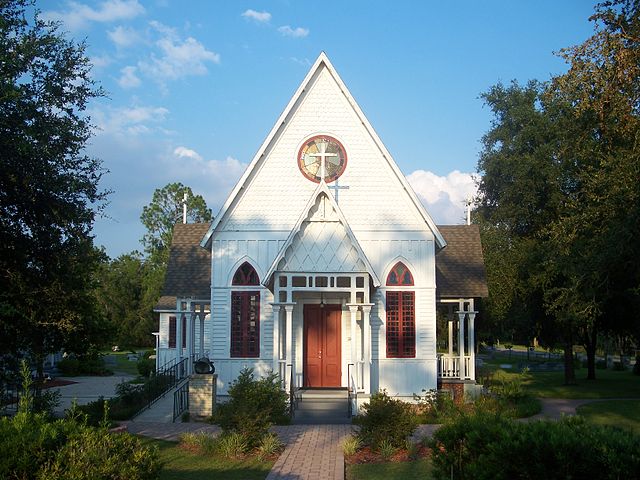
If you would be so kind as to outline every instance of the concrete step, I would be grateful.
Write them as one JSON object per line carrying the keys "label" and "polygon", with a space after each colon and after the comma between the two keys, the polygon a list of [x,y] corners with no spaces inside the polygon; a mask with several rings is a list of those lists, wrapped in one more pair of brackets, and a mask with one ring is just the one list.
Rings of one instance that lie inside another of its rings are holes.
{"label": "concrete step", "polygon": [[302,389],[298,391],[299,397],[303,399],[344,399],[345,403],[348,397],[348,393],[346,389]]}

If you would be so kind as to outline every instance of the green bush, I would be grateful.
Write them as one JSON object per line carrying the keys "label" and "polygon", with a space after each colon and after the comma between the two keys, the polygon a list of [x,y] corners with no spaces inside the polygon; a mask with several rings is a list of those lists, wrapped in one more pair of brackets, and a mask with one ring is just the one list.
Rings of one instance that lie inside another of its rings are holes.
{"label": "green bush", "polygon": [[263,378],[255,379],[253,369],[243,369],[238,377],[229,389],[229,401],[218,406],[212,420],[220,425],[224,433],[237,432],[245,438],[250,449],[257,447],[263,436],[267,434],[269,427],[273,424],[286,424],[289,420],[287,413],[287,394],[281,390],[278,375],[272,373]]}
{"label": "green bush", "polygon": [[63,376],[76,376],[80,375],[80,362],[77,358],[68,357],[64,358],[57,363],[57,369],[61,372]]}
{"label": "green bush", "polygon": [[613,364],[613,370],[616,371],[625,371],[626,369],[622,361],[615,361]]}
{"label": "green bush", "polygon": [[430,443],[433,453],[432,460],[436,478],[479,479],[504,479],[519,478],[528,479],[543,478],[547,479],[592,478],[596,471],[601,479],[640,478],[640,439],[618,430],[590,425],[579,417],[567,417],[559,421],[544,421],[524,423],[509,420],[498,414],[478,412],[471,414],[464,414],[439,429],[434,435]]}
{"label": "green bush", "polygon": [[97,375],[104,376],[114,374],[110,370],[106,369],[102,356],[99,353],[95,352],[86,355],[81,358],[71,357],[64,358],[57,363],[57,367],[61,373],[65,376],[92,375]]}
{"label": "green bush", "polygon": [[635,364],[633,370],[633,374],[636,375],[640,375],[640,355],[637,355],[635,359]]}
{"label": "green bush", "polygon": [[138,360],[137,365],[137,370],[139,374],[143,377],[147,378],[151,376],[155,371],[155,360],[151,359],[147,358],[142,358]]}
{"label": "green bush", "polygon": [[[238,458],[244,456],[246,452],[250,449],[249,440],[245,434],[234,431],[228,431],[222,433],[217,439],[216,444],[216,448],[220,455],[227,458]],[[269,434],[264,434],[259,441],[260,442]]]}
{"label": "green bush", "polygon": [[37,476],[38,480],[88,480],[99,479],[122,480],[150,480],[157,479],[161,468],[156,449],[142,445],[141,440],[127,433],[111,434],[101,429],[84,428],[83,430],[73,435],[69,439],[57,453],[54,460],[46,466]]}
{"label": "green bush", "polygon": [[371,446],[372,449],[377,450],[381,447],[383,441],[387,440],[390,445],[395,448],[402,448],[406,439],[414,432],[417,426],[417,419],[410,405],[399,400],[390,398],[384,390],[371,395],[369,403],[362,406],[364,413],[355,418],[354,423],[360,426],[358,436],[363,444]]}

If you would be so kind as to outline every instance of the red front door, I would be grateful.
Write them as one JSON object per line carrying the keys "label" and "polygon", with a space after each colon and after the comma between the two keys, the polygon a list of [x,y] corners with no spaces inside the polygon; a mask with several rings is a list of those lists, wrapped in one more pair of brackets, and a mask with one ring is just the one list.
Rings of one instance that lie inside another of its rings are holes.
{"label": "red front door", "polygon": [[304,308],[304,387],[341,387],[341,319],[342,313],[340,305],[326,305],[322,308],[316,304],[306,304]]}

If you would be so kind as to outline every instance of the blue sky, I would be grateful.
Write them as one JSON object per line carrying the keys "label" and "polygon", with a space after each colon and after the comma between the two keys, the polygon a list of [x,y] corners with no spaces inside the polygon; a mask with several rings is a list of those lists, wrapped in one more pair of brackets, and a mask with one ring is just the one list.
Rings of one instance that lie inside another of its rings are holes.
{"label": "blue sky", "polygon": [[488,1],[321,1],[221,1],[123,0],[89,1],[49,0],[36,3],[45,18],[62,21],[70,38],[86,39],[94,77],[108,91],[108,97],[90,104],[89,112],[98,129],[87,150],[101,159],[110,173],[104,177],[103,187],[113,190],[105,218],[99,218],[95,225],[96,244],[104,245],[111,257],[139,248],[144,230],[139,221],[142,207],[150,201],[154,190],[176,180],[192,187],[216,213],[320,52],[324,50],[437,223],[461,223],[464,201],[474,190],[471,174],[475,172],[481,137],[490,127],[491,115],[478,96],[499,81],[546,79],[567,69],[565,63],[552,52],[584,41],[594,29],[588,20],[594,5],[586,0]]}

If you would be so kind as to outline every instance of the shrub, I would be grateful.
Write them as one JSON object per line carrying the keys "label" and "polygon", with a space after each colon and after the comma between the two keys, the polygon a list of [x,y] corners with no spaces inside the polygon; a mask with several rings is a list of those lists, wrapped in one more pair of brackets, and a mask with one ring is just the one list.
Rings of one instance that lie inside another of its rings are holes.
{"label": "shrub", "polygon": [[382,459],[386,461],[390,460],[392,456],[396,453],[397,449],[389,439],[385,439],[380,442],[379,447],[379,451]]}
{"label": "shrub", "polygon": [[637,355],[635,359],[635,364],[633,370],[633,374],[636,375],[640,375],[640,355]]}
{"label": "shrub", "polygon": [[607,368],[607,364],[606,360],[596,360],[595,364],[595,368],[598,369],[605,369]]}
{"label": "shrub", "polygon": [[110,375],[114,373],[105,368],[103,357],[97,352],[93,352],[81,358],[70,357],[64,358],[57,363],[57,367],[64,376],[93,375]]}
{"label": "shrub", "polygon": [[139,374],[143,377],[147,378],[151,376],[155,371],[155,360],[147,358],[140,358],[137,363],[137,370]]}
{"label": "shrub", "polygon": [[548,479],[591,478],[596,471],[602,479],[629,478],[640,478],[640,438],[631,436],[618,430],[590,425],[579,417],[567,417],[557,422],[549,421],[522,423],[506,419],[499,415],[478,412],[473,414],[464,414],[436,431],[430,443],[433,453],[432,461],[437,478],[479,479],[542,478]]}
{"label": "shrub", "polygon": [[430,424],[441,423],[447,418],[457,413],[458,407],[454,402],[449,391],[431,389],[427,391],[423,389],[423,396],[414,394],[414,398],[420,406],[421,413],[420,418],[421,422]]}
{"label": "shrub", "polygon": [[249,448],[256,448],[260,441],[267,432],[270,426],[275,423],[288,423],[287,406],[287,395],[281,389],[277,374],[270,374],[263,378],[256,380],[253,373],[253,369],[243,369],[238,377],[229,389],[230,398],[228,402],[217,407],[213,420],[220,425],[225,433],[236,432],[242,435],[248,443]]}
{"label": "shrub", "polygon": [[202,432],[193,433],[191,432],[180,434],[180,445],[185,448],[194,452],[208,454],[214,451],[217,447],[217,439],[206,433]]}
{"label": "shrub", "polygon": [[613,370],[616,371],[625,371],[626,369],[624,363],[620,361],[615,361],[613,364]]}
{"label": "shrub", "polygon": [[56,366],[63,376],[76,376],[80,375],[80,362],[77,358],[67,357],[59,361]]}
{"label": "shrub", "polygon": [[370,401],[363,406],[363,414],[355,418],[355,422],[360,426],[358,436],[362,443],[371,446],[375,451],[379,448],[383,440],[387,440],[393,447],[398,448],[402,447],[405,441],[415,430],[417,426],[417,421],[410,405],[399,400],[390,398],[385,390],[374,394],[370,397]]}
{"label": "shrub", "polygon": [[351,456],[355,454],[361,447],[361,442],[357,435],[351,435],[344,440],[342,446],[343,454],[346,456]]}
{"label": "shrub", "polygon": [[40,480],[89,480],[105,478],[113,480],[150,480],[158,478],[161,466],[158,459],[158,454],[156,449],[144,446],[139,439],[127,433],[111,434],[101,429],[86,428],[72,436],[56,455],[55,460],[46,466],[37,477]]}
{"label": "shrub", "polygon": [[267,433],[260,441],[258,448],[258,452],[261,457],[269,457],[279,452],[283,447],[283,445],[276,434],[272,433]]}
{"label": "shrub", "polygon": [[238,458],[244,455],[249,449],[249,443],[247,438],[244,434],[237,432],[222,432],[224,433],[217,438],[216,447],[221,456],[228,458]]}

